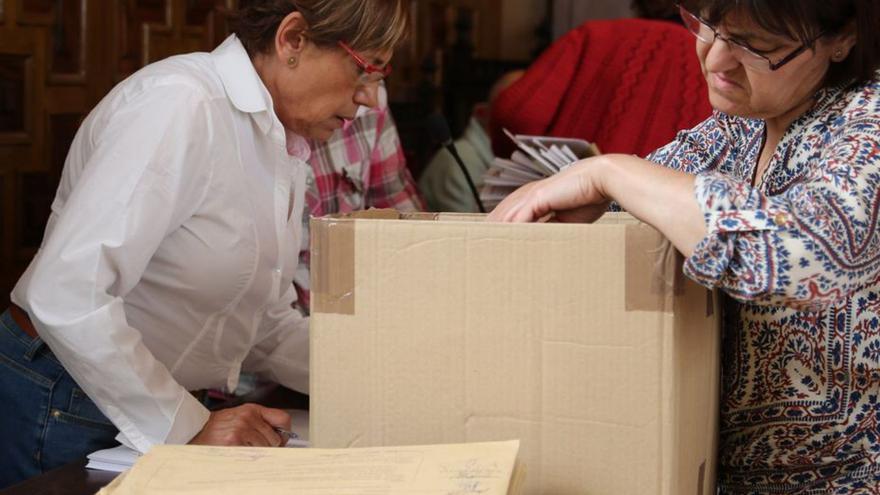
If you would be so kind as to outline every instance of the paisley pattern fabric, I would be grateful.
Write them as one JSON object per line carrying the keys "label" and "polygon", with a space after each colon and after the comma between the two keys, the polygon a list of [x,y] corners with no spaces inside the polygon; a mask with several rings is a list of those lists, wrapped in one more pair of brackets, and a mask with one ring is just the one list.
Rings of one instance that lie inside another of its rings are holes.
{"label": "paisley pattern fabric", "polygon": [[718,113],[651,155],[648,160],[696,175],[695,196],[705,215],[708,234],[685,264],[685,274],[707,287],[719,288],[728,295],[725,311],[719,488],[723,494],[880,494],[880,283],[880,74],[870,85],[821,89],[812,108],[793,123],[776,150],[764,176],[752,181],[763,143],[765,122]]}

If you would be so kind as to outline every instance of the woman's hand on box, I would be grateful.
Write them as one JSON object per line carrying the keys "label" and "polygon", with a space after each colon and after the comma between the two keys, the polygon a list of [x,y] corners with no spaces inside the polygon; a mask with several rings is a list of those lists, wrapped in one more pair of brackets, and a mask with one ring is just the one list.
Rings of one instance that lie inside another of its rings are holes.
{"label": "woman's hand on box", "polygon": [[488,219],[492,221],[513,222],[532,222],[544,220],[554,220],[564,222],[590,223],[599,219],[607,209],[611,199],[605,194],[600,178],[601,157],[583,160],[572,165],[563,171],[549,178],[527,184],[511,194],[490,213]]}

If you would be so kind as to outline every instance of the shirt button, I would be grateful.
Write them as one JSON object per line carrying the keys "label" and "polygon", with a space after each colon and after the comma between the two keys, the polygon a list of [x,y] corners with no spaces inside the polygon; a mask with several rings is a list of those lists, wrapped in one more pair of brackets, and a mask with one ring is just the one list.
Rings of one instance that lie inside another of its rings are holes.
{"label": "shirt button", "polygon": [[784,213],[778,213],[774,218],[774,223],[778,226],[785,226],[788,222],[788,215]]}
{"label": "shirt button", "polygon": [[274,272],[280,274],[282,273],[282,269],[280,268],[276,268],[275,267]]}
{"label": "shirt button", "polygon": [[61,412],[59,410],[55,409],[53,409],[51,413],[52,417],[57,419],[58,418],[61,416]]}

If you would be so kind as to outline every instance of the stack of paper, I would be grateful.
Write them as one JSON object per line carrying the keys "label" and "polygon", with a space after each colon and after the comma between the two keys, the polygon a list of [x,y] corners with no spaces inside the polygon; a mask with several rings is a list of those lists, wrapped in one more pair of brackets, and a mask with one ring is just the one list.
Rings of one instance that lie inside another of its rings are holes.
{"label": "stack of paper", "polygon": [[92,453],[87,456],[88,462],[85,468],[105,471],[118,472],[124,471],[131,467],[137,460],[140,456],[140,453],[125,446],[121,445],[113,448],[101,450]]}
{"label": "stack of paper", "polygon": [[510,495],[510,489],[521,485],[521,478],[514,473],[520,441],[488,443],[353,449],[295,449],[159,445],[139,459],[133,468],[100,491],[98,495],[186,495],[223,493],[273,495],[307,494],[318,495],[442,495],[459,494]]}
{"label": "stack of paper", "polygon": [[490,211],[508,195],[525,184],[551,176],[563,170],[578,160],[598,155],[600,151],[594,144],[578,139],[519,135],[514,135],[505,129],[506,134],[514,141],[518,148],[509,159],[496,158],[483,178],[484,185],[480,194],[481,200],[486,209]]}
{"label": "stack of paper", "polygon": [[[86,466],[87,469],[116,472],[122,472],[132,467],[141,455],[140,453],[123,445],[112,448],[101,450],[92,453],[87,456],[88,462]],[[305,448],[309,446],[308,442],[297,437],[289,438],[285,447],[292,448]]]}
{"label": "stack of paper", "polygon": [[[115,472],[122,472],[130,468],[142,454],[125,446],[120,445],[113,448],[96,451],[88,455],[87,469]],[[308,410],[287,410],[291,417],[291,435],[285,446],[289,448],[304,448],[309,447],[308,435],[309,421]]]}

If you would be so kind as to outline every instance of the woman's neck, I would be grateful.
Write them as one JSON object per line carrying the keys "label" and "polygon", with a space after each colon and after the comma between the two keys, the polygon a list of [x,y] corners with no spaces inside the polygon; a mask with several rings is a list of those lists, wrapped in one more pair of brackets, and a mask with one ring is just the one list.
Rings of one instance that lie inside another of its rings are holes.
{"label": "woman's neck", "polygon": [[778,146],[790,126],[803,112],[801,112],[787,118],[783,118],[767,119],[766,121],[763,145],[756,164],[752,181],[752,186],[758,186],[763,183],[763,179]]}
{"label": "woman's neck", "polygon": [[810,96],[787,112],[781,115],[765,119],[768,144],[772,138],[776,138],[776,143],[778,143],[793,123],[812,108],[816,101],[815,97],[811,94]]}
{"label": "woman's neck", "polygon": [[765,119],[765,133],[763,146],[756,165],[753,180],[753,185],[759,185],[762,181],[764,175],[779,144],[792,124],[805,113],[810,110],[815,103],[815,99],[811,96],[800,104],[784,114],[771,118]]}

